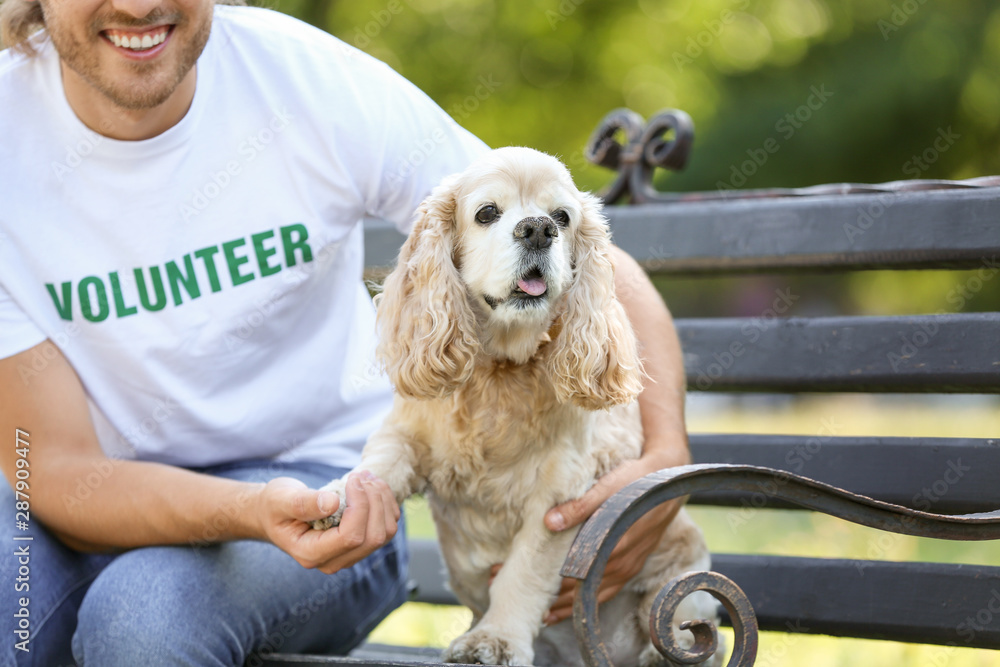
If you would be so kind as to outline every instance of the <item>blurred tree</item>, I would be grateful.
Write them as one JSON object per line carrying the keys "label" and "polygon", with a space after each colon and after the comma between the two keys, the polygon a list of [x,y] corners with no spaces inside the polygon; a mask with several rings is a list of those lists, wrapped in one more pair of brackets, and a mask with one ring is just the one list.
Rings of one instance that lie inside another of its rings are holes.
{"label": "blurred tree", "polygon": [[[599,118],[612,107],[627,106],[647,116],[664,107],[679,107],[691,113],[698,128],[697,146],[688,171],[669,178],[670,189],[713,189],[721,183],[758,187],[840,181],[874,181],[918,177],[965,177],[1000,171],[1000,9],[993,3],[953,0],[946,9],[923,0],[636,0],[613,2],[582,0],[382,0],[334,3],[318,0],[279,0],[274,6],[314,23],[390,64],[434,98],[460,122],[492,145],[526,144],[564,156],[587,187],[597,187],[606,176],[579,161],[580,150]],[[772,137],[779,147],[763,161],[758,150]],[[940,131],[952,139],[945,152],[933,149]]]}
{"label": "blurred tree", "polygon": [[[609,180],[609,174],[584,162],[581,149],[600,118],[614,107],[627,106],[647,117],[666,107],[682,108],[692,115],[698,132],[688,170],[658,178],[659,187],[675,190],[796,186],[843,181],[878,182],[912,178],[963,178],[1000,172],[1000,8],[995,3],[953,0],[944,5],[923,0],[632,0],[371,0],[351,2],[280,0],[269,4],[311,22],[390,64],[435,99],[453,118],[492,145],[528,145],[558,155],[569,164],[580,186],[594,190]],[[824,297],[839,310],[871,309],[871,284],[896,300],[892,309],[907,312],[957,308],[1000,309],[1000,279],[989,280],[973,299],[947,299],[948,291],[968,278],[943,272],[935,278],[911,279],[860,277],[845,283],[857,295],[850,305]]]}

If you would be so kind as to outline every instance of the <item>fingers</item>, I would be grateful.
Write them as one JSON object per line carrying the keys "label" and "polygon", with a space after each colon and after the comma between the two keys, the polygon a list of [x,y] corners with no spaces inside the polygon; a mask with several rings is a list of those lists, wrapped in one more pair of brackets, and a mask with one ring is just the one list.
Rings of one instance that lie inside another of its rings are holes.
{"label": "fingers", "polygon": [[643,458],[628,461],[602,477],[581,497],[559,505],[548,512],[545,517],[545,525],[554,532],[559,532],[583,523],[587,519],[609,498],[629,484],[658,469],[650,456],[648,460]]}
{"label": "fingers", "polygon": [[349,549],[360,547],[364,542],[367,530],[369,512],[371,504],[359,474],[352,474],[348,478],[345,490],[346,494],[346,507],[339,526],[339,536],[344,546]]}
{"label": "fingers", "polygon": [[546,625],[551,625],[561,621],[572,616],[577,580],[570,578],[562,578],[561,587],[557,596],[543,622]]}
{"label": "fingers", "polygon": [[391,491],[385,483],[366,472],[349,477],[346,487],[347,503],[343,518],[339,527],[327,532],[332,534],[327,553],[333,555],[316,567],[328,574],[353,565],[384,545],[395,536],[398,526],[399,508]]}
{"label": "fingers", "polygon": [[[598,591],[597,602],[601,604],[611,599],[621,591],[627,582],[641,571],[648,556],[654,551],[660,540],[665,529],[680,507],[667,503],[650,511],[625,533],[609,557]],[[564,579],[558,595],[543,622],[547,625],[555,624],[572,616],[576,589],[576,579]]]}
{"label": "fingers", "polygon": [[578,525],[591,516],[602,503],[622,486],[614,486],[616,479],[610,479],[617,475],[618,471],[616,470],[602,478],[581,497],[556,506],[545,515],[545,525],[554,532],[559,532]]}
{"label": "fingers", "polygon": [[304,483],[297,479],[285,477],[280,477],[272,480],[267,484],[267,489],[279,511],[290,518],[306,522],[322,519],[333,513],[339,506],[339,497],[331,492],[308,489]]}
{"label": "fingers", "polygon": [[346,504],[340,527],[324,531],[312,530],[308,522],[330,516],[339,506],[340,500],[336,493],[308,489],[299,481],[289,478],[274,479],[266,487],[265,514],[269,516],[267,534],[268,539],[295,558],[303,567],[320,570],[329,574],[355,564],[388,542],[397,532],[400,509],[389,486],[366,471],[349,476],[345,486]]}
{"label": "fingers", "polygon": [[[543,621],[544,625],[554,625],[573,616],[576,590],[576,579],[564,579],[563,587]],[[625,583],[609,583],[605,578],[599,588],[597,599],[599,605],[611,599],[623,589]]]}

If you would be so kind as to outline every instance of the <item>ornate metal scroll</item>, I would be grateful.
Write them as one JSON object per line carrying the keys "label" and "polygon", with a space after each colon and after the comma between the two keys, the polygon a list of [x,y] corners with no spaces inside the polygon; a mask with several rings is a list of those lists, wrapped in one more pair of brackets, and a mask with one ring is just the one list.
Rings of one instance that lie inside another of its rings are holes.
{"label": "ornate metal scroll", "polygon": [[[844,183],[826,184],[800,188],[781,188],[709,191],[685,193],[667,193],[656,190],[652,184],[653,174],[656,167],[678,171],[685,167],[694,142],[694,123],[684,111],[670,109],[660,112],[647,123],[640,115],[628,109],[616,109],[604,117],[588,142],[584,155],[593,163],[618,172],[613,183],[598,194],[608,206],[628,195],[631,203],[648,203],[836,195],[892,193],[947,189],[964,189],[1000,186],[1000,176],[988,176],[959,181],[919,179],[895,181],[877,184]],[[675,134],[672,140],[664,139],[664,135],[671,131]],[[624,133],[625,143],[620,143],[615,136]]]}
{"label": "ornate metal scroll", "polygon": [[[653,173],[656,167],[680,171],[686,164],[694,141],[694,125],[689,115],[683,111],[670,109],[659,113],[647,123],[639,114],[627,109],[617,109],[606,115],[589,140],[584,154],[590,162],[619,172],[616,180],[600,194],[606,204],[614,203],[627,193],[635,204],[672,200],[670,196],[659,194],[652,185]],[[619,143],[614,137],[620,132],[624,132],[626,143]],[[672,130],[674,134],[673,140],[664,140],[664,135]]]}
{"label": "ornate metal scroll", "polygon": [[[562,576],[579,579],[574,614],[576,634],[589,667],[612,667],[609,653],[600,634],[598,621],[597,590],[610,554],[623,534],[646,512],[668,500],[708,490],[754,491],[862,525],[905,535],[956,540],[1000,540],[1000,511],[966,515],[942,515],[919,511],[879,501],[783,471],[755,466],[720,464],[703,464],[678,467],[653,473],[631,484],[607,501],[585,524],[576,538],[562,570]],[[681,664],[697,664],[712,655],[716,646],[714,624],[699,620],[688,627],[696,636],[696,645],[686,652],[679,649],[671,636],[671,615],[681,598],[695,590],[707,590],[723,603],[730,615],[736,632],[736,645],[728,667],[745,667],[753,664],[757,648],[757,622],[749,602],[734,583],[717,573],[694,573],[674,579],[658,596],[650,621],[658,649]]]}

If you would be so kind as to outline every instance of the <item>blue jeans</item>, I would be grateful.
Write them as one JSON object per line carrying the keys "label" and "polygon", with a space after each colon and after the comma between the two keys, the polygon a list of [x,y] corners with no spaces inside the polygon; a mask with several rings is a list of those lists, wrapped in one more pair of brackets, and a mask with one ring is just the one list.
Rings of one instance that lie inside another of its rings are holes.
{"label": "blue jeans", "polygon": [[[10,515],[0,521],[0,536],[6,546],[0,546],[0,666],[69,667],[76,664],[86,667],[235,666],[260,664],[260,654],[290,653],[344,654],[358,644],[386,615],[405,600],[407,555],[402,524],[394,540],[355,566],[330,575],[304,568],[269,542],[241,541],[199,546],[144,547],[118,554],[86,554],[67,548],[32,517],[30,531],[15,530],[13,492],[7,484],[0,484],[0,499]],[[286,464],[257,460],[217,466],[199,471],[241,481],[263,482],[278,476],[293,477],[316,489],[346,471],[319,463],[301,462]],[[30,652],[16,649],[20,598],[27,598]],[[27,583],[28,590],[16,591],[14,587]],[[32,541],[14,541],[30,534]]]}

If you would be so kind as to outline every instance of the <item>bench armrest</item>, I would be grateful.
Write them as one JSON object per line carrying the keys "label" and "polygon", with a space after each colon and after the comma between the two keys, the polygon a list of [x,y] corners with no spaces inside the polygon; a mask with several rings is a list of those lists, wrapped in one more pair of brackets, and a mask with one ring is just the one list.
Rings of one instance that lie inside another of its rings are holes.
{"label": "bench armrest", "polygon": [[[587,662],[591,667],[611,667],[612,663],[599,632],[597,620],[597,591],[609,556],[622,535],[646,512],[663,502],[702,491],[747,491],[759,493],[862,525],[905,535],[955,540],[1000,540],[1000,511],[965,515],[934,514],[879,501],[801,476],[774,469],[747,465],[701,464],[661,470],[634,482],[610,498],[582,527],[572,547],[562,570],[562,576],[579,579],[574,614],[574,625]],[[695,590],[705,590],[720,600],[729,614],[736,632],[736,643],[729,666],[753,665],[757,650],[757,621],[748,599],[731,580],[715,572],[687,573],[671,581],[658,595],[651,614],[651,627],[657,648],[676,661],[689,664],[707,659],[717,649],[716,628],[708,620],[688,627],[695,635],[696,643],[688,652],[679,648],[673,638],[670,621],[680,601]]]}

